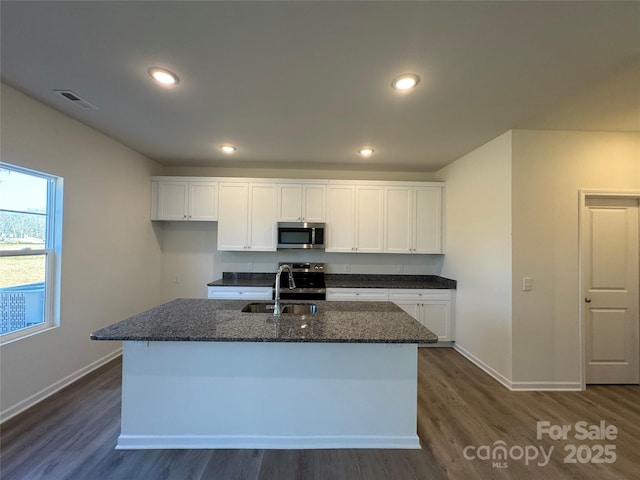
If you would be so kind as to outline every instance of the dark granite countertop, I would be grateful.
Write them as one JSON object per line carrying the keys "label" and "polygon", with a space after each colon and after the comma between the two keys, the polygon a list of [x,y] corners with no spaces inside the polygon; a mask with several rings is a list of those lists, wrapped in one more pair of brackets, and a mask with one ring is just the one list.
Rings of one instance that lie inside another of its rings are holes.
{"label": "dark granite countertop", "polygon": [[[456,289],[457,281],[435,275],[416,275],[366,274],[336,274],[326,273],[325,277],[326,287],[331,288],[380,288],[409,289]],[[270,287],[274,284],[275,273],[227,272],[223,272],[223,278],[217,280],[208,284],[208,286],[223,286]]]}
{"label": "dark granite countertop", "polygon": [[248,301],[200,299],[177,299],[91,333],[92,340],[137,341],[206,341],[289,342],[364,343],[437,343],[437,336],[392,302],[334,302],[320,301],[295,303],[316,303],[319,313],[307,315],[296,315],[282,314],[276,320],[271,313],[244,313],[240,311]]}
{"label": "dark granite countertop", "polygon": [[401,289],[456,289],[457,281],[435,275],[418,275],[366,274],[325,274],[325,281],[327,288],[378,288]]}

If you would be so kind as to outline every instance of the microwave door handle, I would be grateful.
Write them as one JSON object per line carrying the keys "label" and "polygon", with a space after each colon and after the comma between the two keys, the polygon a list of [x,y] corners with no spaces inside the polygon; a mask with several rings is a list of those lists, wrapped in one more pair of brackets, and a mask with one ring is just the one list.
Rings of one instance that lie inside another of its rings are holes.
{"label": "microwave door handle", "polygon": [[315,240],[316,234],[316,229],[312,227],[311,230],[311,248],[313,248],[314,247],[316,243],[316,238]]}

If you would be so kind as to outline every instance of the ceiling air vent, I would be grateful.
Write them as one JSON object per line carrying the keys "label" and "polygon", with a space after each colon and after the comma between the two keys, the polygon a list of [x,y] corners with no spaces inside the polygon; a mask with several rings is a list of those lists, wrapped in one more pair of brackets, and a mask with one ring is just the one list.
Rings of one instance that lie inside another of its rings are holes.
{"label": "ceiling air vent", "polygon": [[72,91],[68,90],[53,90],[56,94],[68,100],[78,107],[84,110],[97,110],[98,108],[78,95]]}

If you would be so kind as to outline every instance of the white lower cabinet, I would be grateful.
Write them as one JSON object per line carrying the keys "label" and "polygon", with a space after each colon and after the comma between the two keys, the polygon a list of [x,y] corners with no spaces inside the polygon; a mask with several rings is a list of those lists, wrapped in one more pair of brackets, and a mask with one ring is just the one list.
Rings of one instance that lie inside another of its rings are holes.
{"label": "white lower cabinet", "polygon": [[388,301],[388,289],[370,288],[326,288],[326,301]]}
{"label": "white lower cabinet", "polygon": [[220,286],[208,286],[208,298],[213,299],[244,300],[272,300],[272,287],[242,287]]}
{"label": "white lower cabinet", "polygon": [[453,309],[452,296],[451,290],[431,289],[418,290],[414,289],[389,289],[389,301],[393,302],[404,310],[438,336],[439,342],[450,342],[454,341]]}

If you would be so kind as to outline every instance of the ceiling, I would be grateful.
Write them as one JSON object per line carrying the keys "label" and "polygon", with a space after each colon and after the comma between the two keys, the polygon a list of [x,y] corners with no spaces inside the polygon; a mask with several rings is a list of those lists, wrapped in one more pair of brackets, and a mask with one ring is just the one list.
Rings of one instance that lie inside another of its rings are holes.
{"label": "ceiling", "polygon": [[[3,0],[0,4],[1,28],[1,81],[166,165],[240,167],[435,171],[511,128],[623,131],[640,131],[640,2],[377,2],[317,1],[271,2],[180,2],[164,1],[24,2]],[[410,71],[422,77],[417,89],[403,95],[389,87],[394,75]],[[163,89],[152,82],[146,71],[156,65],[178,73],[180,84]],[[53,89],[69,89],[98,108],[86,111],[54,93]],[[233,143],[238,149],[231,157],[217,149],[221,143]],[[364,160],[356,151],[366,145],[375,148],[374,156]]]}

